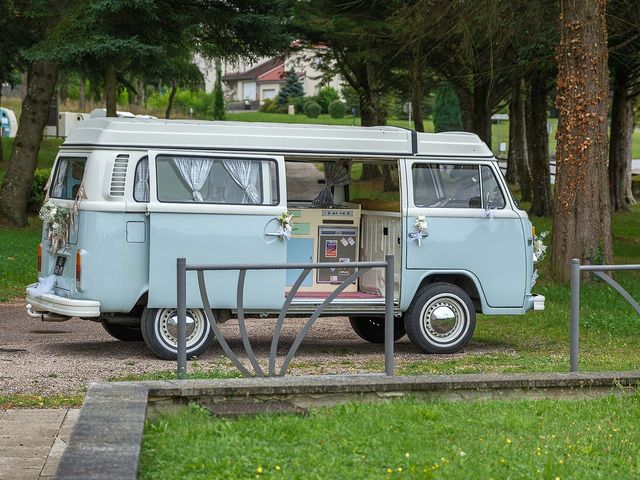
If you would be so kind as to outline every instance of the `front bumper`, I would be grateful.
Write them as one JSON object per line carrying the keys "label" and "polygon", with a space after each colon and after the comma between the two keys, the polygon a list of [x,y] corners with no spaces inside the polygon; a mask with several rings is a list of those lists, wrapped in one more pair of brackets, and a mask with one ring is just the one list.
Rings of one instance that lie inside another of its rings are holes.
{"label": "front bumper", "polygon": [[[27,303],[31,305],[32,310],[45,313],[48,312],[70,317],[100,317],[100,301],[70,299],[51,294],[31,295],[27,290],[26,297]],[[33,284],[28,287],[34,287],[38,284]]]}
{"label": "front bumper", "polygon": [[545,306],[545,297],[542,295],[537,294],[533,294],[533,310],[536,311],[540,311],[544,310]]}

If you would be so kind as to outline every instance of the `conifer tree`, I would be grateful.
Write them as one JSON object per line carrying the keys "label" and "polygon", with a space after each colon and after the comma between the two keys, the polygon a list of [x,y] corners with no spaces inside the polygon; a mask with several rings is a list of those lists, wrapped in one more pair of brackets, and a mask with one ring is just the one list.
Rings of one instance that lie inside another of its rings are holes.
{"label": "conifer tree", "polygon": [[462,119],[458,97],[452,88],[448,84],[443,84],[436,90],[434,103],[433,116],[434,126],[435,132],[455,131],[459,131],[463,130]]}
{"label": "conifer tree", "polygon": [[280,90],[278,97],[278,105],[285,105],[289,103],[289,98],[304,97],[304,91],[303,86],[294,70],[292,69],[285,74],[285,83]]}

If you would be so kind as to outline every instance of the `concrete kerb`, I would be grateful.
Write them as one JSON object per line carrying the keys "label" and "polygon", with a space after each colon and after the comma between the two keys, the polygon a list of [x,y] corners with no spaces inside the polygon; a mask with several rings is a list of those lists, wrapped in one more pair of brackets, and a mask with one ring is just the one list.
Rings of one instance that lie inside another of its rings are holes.
{"label": "concrete kerb", "polygon": [[59,465],[55,478],[59,480],[94,479],[136,480],[145,418],[193,402],[205,405],[239,403],[284,401],[301,408],[330,405],[352,401],[382,400],[410,395],[430,399],[443,399],[453,401],[530,398],[589,398],[613,394],[622,395],[635,392],[640,381],[640,372],[604,372],[573,374],[451,375],[401,377],[389,377],[381,375],[341,376],[308,376],[273,378],[260,378],[102,383],[95,383],[90,385],[77,422]]}

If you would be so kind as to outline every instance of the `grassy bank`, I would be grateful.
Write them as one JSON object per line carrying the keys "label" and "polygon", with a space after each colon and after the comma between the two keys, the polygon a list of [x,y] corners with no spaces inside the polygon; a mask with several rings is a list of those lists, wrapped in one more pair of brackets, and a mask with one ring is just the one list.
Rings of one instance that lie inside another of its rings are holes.
{"label": "grassy bank", "polygon": [[191,406],[174,415],[163,416],[147,423],[143,444],[139,479],[179,478],[191,480],[217,478],[357,479],[402,477],[416,479],[445,478],[540,478],[544,479],[637,478],[640,473],[640,461],[637,455],[637,439],[640,434],[640,396],[628,398],[608,398],[585,401],[495,401],[464,403],[432,403],[416,400],[403,400],[380,404],[355,404],[312,410],[308,417],[284,415],[266,415],[229,420],[212,418],[201,407]]}

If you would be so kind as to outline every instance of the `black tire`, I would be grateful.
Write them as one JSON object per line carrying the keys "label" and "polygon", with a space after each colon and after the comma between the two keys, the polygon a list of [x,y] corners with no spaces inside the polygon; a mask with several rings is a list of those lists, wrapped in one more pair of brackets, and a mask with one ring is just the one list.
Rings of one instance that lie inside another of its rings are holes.
{"label": "black tire", "polygon": [[102,321],[101,323],[106,332],[113,337],[118,340],[126,342],[139,342],[144,340],[142,334],[140,327],[110,323],[106,321]]}
{"label": "black tire", "polygon": [[[384,343],[384,317],[349,317],[350,323],[355,333],[361,338],[368,342],[376,344],[380,344]],[[394,341],[397,341],[403,337],[406,333],[404,322],[402,318],[394,318]]]}
{"label": "black tire", "polygon": [[[425,286],[418,291],[412,303],[404,316],[407,334],[414,345],[426,353],[455,353],[465,346],[474,333],[476,322],[476,315],[472,300],[464,290],[453,284],[440,282]],[[435,316],[436,310],[440,310],[440,319]]]}
{"label": "black tire", "polygon": [[[163,308],[159,309],[145,308],[142,317],[142,335],[147,346],[152,350],[154,354],[163,359],[172,360],[177,359],[177,326],[175,322],[176,308]],[[187,309],[187,358],[197,357],[203,354],[211,345],[215,338],[214,333],[210,326],[203,309]]]}

